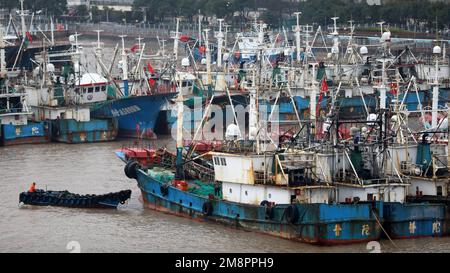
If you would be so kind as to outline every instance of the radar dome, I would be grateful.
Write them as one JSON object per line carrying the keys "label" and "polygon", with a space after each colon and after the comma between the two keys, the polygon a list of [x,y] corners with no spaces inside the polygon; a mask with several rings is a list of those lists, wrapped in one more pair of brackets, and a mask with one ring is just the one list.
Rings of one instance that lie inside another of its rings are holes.
{"label": "radar dome", "polygon": [[366,46],[362,46],[360,49],[360,54],[362,55],[366,55],[370,52],[368,52],[368,48]]}
{"label": "radar dome", "polygon": [[189,58],[183,58],[181,62],[181,65],[184,67],[189,67],[190,65],[190,63]]}
{"label": "radar dome", "polygon": [[384,32],[382,35],[381,39],[383,42],[387,42],[391,40],[391,32],[387,31],[389,32]]}
{"label": "radar dome", "polygon": [[70,35],[69,38],[69,42],[72,44],[74,44],[76,40],[75,35]]}
{"label": "radar dome", "polygon": [[47,71],[51,73],[55,72],[55,67],[52,63],[48,63],[50,64],[47,64]]}
{"label": "radar dome", "polygon": [[436,54],[437,55],[442,53],[442,51],[441,47],[437,46],[436,45],[433,49],[433,54]]}
{"label": "radar dome", "polygon": [[229,124],[226,130],[226,137],[228,140],[233,139],[238,139],[236,138],[240,137],[240,131],[239,127],[235,124]]}

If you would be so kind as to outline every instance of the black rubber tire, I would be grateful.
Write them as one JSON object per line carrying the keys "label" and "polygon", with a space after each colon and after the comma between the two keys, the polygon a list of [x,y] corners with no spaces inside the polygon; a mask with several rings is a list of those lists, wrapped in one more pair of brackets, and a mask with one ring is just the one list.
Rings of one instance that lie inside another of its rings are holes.
{"label": "black rubber tire", "polygon": [[289,223],[294,224],[298,221],[299,217],[299,213],[297,208],[295,205],[291,205],[285,209],[285,215],[286,219]]}
{"label": "black rubber tire", "polygon": [[161,185],[160,189],[162,197],[163,196],[167,196],[169,191],[168,190],[168,186],[166,185]]}
{"label": "black rubber tire", "polygon": [[125,165],[124,170],[124,172],[127,177],[130,178],[130,175],[128,171],[129,163],[132,161],[130,161]]}
{"label": "black rubber tire", "polygon": [[209,201],[208,201],[204,203],[202,207],[202,211],[205,216],[211,216],[213,213],[213,206],[211,202]]}
{"label": "black rubber tire", "polygon": [[261,206],[265,207],[265,213],[266,219],[272,219],[273,217],[273,210],[269,201],[265,200],[264,200],[260,203],[260,207]]}
{"label": "black rubber tire", "polygon": [[128,178],[133,179],[137,179],[137,169],[140,168],[139,163],[135,161],[131,161],[127,163],[125,167],[125,173]]}

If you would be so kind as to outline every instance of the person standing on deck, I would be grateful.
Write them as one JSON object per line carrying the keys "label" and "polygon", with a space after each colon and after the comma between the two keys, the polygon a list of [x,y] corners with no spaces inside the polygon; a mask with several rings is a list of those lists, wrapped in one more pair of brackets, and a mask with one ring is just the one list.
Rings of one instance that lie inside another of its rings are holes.
{"label": "person standing on deck", "polygon": [[30,193],[34,193],[36,190],[36,184],[37,183],[33,182],[30,187],[28,191]]}

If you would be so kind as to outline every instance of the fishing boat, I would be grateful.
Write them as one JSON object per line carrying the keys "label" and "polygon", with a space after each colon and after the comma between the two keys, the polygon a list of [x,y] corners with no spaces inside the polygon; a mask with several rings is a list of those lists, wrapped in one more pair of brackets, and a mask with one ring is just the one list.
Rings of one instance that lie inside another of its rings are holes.
{"label": "fishing boat", "polygon": [[32,122],[30,121],[32,114],[28,106],[26,98],[26,94],[15,89],[12,83],[18,79],[8,74],[6,67],[4,42],[3,37],[3,31],[0,26],[0,60],[1,64],[0,73],[0,145],[8,146],[18,144],[25,144],[44,143],[50,141],[50,132],[49,123],[44,121],[40,122]]}
{"label": "fishing boat", "polygon": [[[130,148],[117,151],[116,155],[126,163],[125,172],[128,177],[136,180],[141,191],[145,206],[149,208],[195,219],[222,223],[244,229],[272,235],[296,241],[325,245],[354,243],[371,241],[380,239],[381,234],[382,208],[383,201],[351,203],[339,203],[334,200],[336,187],[317,178],[315,174],[319,167],[314,153],[272,149],[259,150],[260,140],[253,138],[249,149],[243,152],[241,144],[234,152],[211,152],[206,154],[212,158],[211,166],[197,164],[195,160],[207,155],[201,155],[195,158],[186,158],[183,154],[183,99],[180,93],[178,98],[177,133],[177,142],[176,155],[147,150],[144,152]],[[250,114],[250,127],[254,129],[257,112],[253,110]],[[150,158],[157,157],[148,165],[141,165],[144,157]],[[257,105],[254,89],[250,95],[251,105]]]}
{"label": "fishing boat", "polygon": [[5,93],[0,92],[0,145],[7,146],[21,144],[34,144],[50,142],[50,124],[44,121],[40,122],[32,122],[30,121],[32,113],[28,109],[26,105],[26,93],[14,93],[10,91]]}
{"label": "fishing boat", "polygon": [[108,119],[113,119],[117,121],[118,136],[124,138],[133,138],[152,139],[157,137],[155,130],[160,113],[169,102],[176,94],[173,90],[171,85],[166,83],[162,78],[163,72],[157,73],[148,62],[145,66],[143,55],[145,48],[145,43],[136,45],[134,51],[139,50],[139,52],[134,69],[129,68],[130,64],[129,58],[134,57],[134,54],[129,54],[126,49],[124,40],[125,36],[122,36],[122,51],[121,55],[122,59],[119,64],[122,73],[121,77],[113,77],[102,61],[102,51],[101,47],[100,34],[98,34],[98,38],[96,50],[97,70],[97,74],[106,76],[109,81],[105,80],[110,85],[108,88],[108,97],[103,101],[91,103],[91,114],[93,118]]}
{"label": "fishing boat", "polygon": [[56,67],[52,64],[46,51],[42,52],[36,61],[39,65],[33,72],[33,77],[27,80],[23,88],[27,94],[28,103],[33,113],[34,120],[39,121],[48,121],[51,125],[52,138],[54,141],[74,144],[79,143],[111,141],[116,139],[117,135],[117,121],[112,118],[91,118],[91,105],[96,102],[103,102],[107,100],[107,91],[108,81],[99,74],[87,72],[82,74],[79,61],[80,53],[77,38],[78,34],[71,37],[72,45],[72,50],[63,54],[71,58],[71,65],[66,65],[61,71],[57,71]]}
{"label": "fishing boat", "polygon": [[113,209],[117,208],[119,204],[124,204],[131,196],[131,190],[127,190],[114,193],[110,193],[102,195],[84,195],[74,194],[67,191],[51,191],[37,190],[34,192],[22,192],[19,197],[19,202],[26,205],[39,206],[51,206],[75,208],[92,208]]}

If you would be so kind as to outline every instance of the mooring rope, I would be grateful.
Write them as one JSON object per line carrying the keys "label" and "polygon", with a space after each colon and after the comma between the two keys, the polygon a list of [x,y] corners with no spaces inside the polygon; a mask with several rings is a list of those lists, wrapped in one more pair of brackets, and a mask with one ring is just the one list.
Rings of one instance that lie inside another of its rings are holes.
{"label": "mooring rope", "polygon": [[394,242],[390,237],[383,227],[378,217],[374,211],[372,211],[373,215],[374,215],[376,220],[378,224],[381,228],[382,230],[393,245],[394,247],[398,248],[396,244]]}

